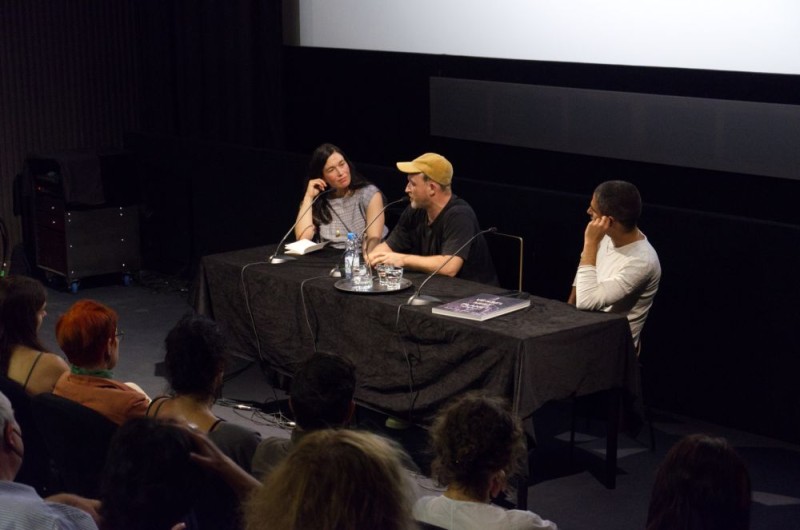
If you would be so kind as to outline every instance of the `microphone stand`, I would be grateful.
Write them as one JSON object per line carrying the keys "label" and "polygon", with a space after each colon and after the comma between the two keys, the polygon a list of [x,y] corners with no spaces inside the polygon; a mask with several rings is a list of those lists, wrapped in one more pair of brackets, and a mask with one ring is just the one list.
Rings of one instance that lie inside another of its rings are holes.
{"label": "microphone stand", "polygon": [[[370,264],[366,257],[364,250],[365,250],[364,236],[370,227],[390,206],[391,206],[410,199],[406,195],[404,197],[386,204],[376,216],[368,222],[363,231],[361,232],[359,237],[362,242],[361,248],[362,256],[367,266],[370,275],[372,275],[372,269]],[[329,276],[338,278],[343,276],[337,263],[337,265],[330,271]]]}
{"label": "microphone stand", "polygon": [[294,223],[283,237],[276,248],[275,252],[266,261],[271,264],[277,264],[298,259],[295,257],[284,254],[278,257],[281,247],[297,225],[300,220],[313,206],[319,198],[328,193],[334,191],[332,187],[328,189],[321,191],[312,201],[306,209],[302,211],[302,213],[298,215],[296,220]]}
{"label": "microphone stand", "polygon": [[433,277],[462,250],[479,236],[491,232],[497,232],[497,227],[490,227],[490,228],[480,231],[474,235],[451,255],[422,282],[419,287],[406,302],[407,305],[426,305],[435,302],[441,302],[441,300],[435,297],[420,294],[421,290],[432,277]]}
{"label": "microphone stand", "polygon": [[362,242],[361,247],[362,254],[370,275],[372,274],[372,268],[366,255],[366,243],[365,236],[367,231],[376,220],[390,207],[399,203],[409,201],[409,196],[404,196],[401,198],[385,205],[375,217],[371,220],[369,222],[361,233],[360,238]]}

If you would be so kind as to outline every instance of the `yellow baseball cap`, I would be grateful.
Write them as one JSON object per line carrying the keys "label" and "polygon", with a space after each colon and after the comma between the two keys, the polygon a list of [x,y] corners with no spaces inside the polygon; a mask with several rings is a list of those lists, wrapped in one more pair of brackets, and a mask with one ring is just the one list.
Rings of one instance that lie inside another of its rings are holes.
{"label": "yellow baseball cap", "polygon": [[396,162],[397,168],[402,172],[408,174],[422,173],[439,184],[444,186],[448,186],[452,183],[453,171],[452,164],[444,157],[435,153],[426,153],[409,162]]}

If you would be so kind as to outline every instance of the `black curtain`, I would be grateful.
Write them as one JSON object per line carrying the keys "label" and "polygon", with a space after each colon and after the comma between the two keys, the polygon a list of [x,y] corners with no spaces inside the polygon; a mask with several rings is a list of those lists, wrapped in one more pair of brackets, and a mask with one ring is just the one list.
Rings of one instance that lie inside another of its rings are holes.
{"label": "black curtain", "polygon": [[141,129],[147,132],[250,146],[283,148],[281,3],[273,0],[163,0],[137,3],[137,29],[139,40],[141,78]]}

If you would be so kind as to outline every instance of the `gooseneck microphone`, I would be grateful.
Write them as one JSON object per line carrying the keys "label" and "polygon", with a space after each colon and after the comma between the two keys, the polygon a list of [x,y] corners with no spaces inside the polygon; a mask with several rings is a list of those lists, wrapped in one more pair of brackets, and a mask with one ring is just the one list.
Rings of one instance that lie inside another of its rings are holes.
{"label": "gooseneck microphone", "polygon": [[302,213],[298,215],[296,220],[281,240],[276,248],[275,252],[268,258],[267,262],[271,264],[277,264],[296,259],[295,257],[284,254],[279,256],[278,254],[281,248],[300,220],[313,206],[319,198],[328,193],[334,191],[333,187],[328,189],[321,191],[311,202],[306,209],[302,211]]}
{"label": "gooseneck microphone", "polygon": [[427,276],[416,290],[411,296],[406,303],[409,305],[426,305],[435,302],[441,302],[440,299],[430,296],[419,294],[428,281],[433,277],[462,250],[478,237],[484,234],[497,231],[497,227],[490,227],[490,228],[480,231],[474,235],[469,239],[451,255],[438,267],[433,272]]}

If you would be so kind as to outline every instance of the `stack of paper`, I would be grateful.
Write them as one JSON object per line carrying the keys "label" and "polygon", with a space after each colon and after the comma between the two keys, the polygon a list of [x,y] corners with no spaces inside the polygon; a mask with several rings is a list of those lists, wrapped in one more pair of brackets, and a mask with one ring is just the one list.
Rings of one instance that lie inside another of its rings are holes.
{"label": "stack of paper", "polygon": [[307,239],[303,239],[287,244],[285,246],[286,254],[293,255],[304,255],[322,248],[329,242],[316,243]]}

